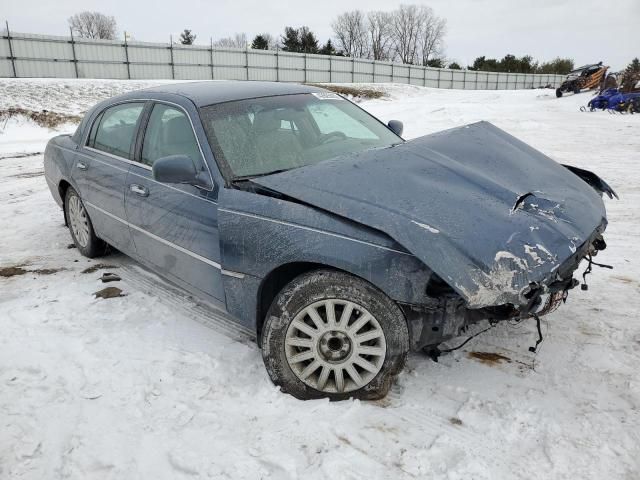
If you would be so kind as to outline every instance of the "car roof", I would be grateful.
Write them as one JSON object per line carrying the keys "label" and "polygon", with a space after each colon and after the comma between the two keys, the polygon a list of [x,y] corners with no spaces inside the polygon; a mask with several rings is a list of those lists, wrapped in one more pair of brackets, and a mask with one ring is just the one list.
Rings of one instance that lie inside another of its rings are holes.
{"label": "car roof", "polygon": [[232,101],[262,97],[320,92],[324,89],[313,86],[290,83],[254,81],[213,81],[169,83],[141,90],[138,92],[165,94],[177,94],[188,98],[198,107]]}

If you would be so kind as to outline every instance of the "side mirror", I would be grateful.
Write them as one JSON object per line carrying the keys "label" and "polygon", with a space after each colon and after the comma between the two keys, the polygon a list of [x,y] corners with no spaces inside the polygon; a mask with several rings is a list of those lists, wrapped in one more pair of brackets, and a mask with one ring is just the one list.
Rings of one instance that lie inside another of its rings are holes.
{"label": "side mirror", "polygon": [[170,155],[172,156],[163,157],[155,161],[152,166],[152,170],[153,178],[159,182],[166,183],[185,183],[200,186],[202,182],[198,177],[198,173],[194,164],[190,157],[183,155]]}
{"label": "side mirror", "polygon": [[402,136],[403,130],[403,124],[401,121],[395,120],[390,120],[388,123],[388,128],[394,133],[399,136]]}

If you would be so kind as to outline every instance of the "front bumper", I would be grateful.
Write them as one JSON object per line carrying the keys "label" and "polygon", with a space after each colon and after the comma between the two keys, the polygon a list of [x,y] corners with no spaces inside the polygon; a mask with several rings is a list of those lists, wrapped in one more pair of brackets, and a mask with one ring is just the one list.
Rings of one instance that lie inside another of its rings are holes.
{"label": "front bumper", "polygon": [[582,245],[578,247],[574,253],[555,269],[541,282],[532,283],[521,295],[523,300],[521,305],[505,304],[475,309],[468,309],[463,299],[454,294],[444,295],[425,305],[398,304],[407,318],[410,334],[411,346],[413,350],[436,345],[459,335],[469,326],[483,320],[494,322],[517,318],[522,319],[537,315],[545,315],[554,310],[566,299],[568,292],[580,283],[574,276],[582,260],[607,247],[602,235],[606,227],[606,221],[603,222]]}

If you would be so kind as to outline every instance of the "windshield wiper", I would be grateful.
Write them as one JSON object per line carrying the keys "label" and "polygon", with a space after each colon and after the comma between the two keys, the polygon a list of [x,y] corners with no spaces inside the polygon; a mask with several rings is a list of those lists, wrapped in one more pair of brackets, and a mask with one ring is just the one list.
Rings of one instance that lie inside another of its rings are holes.
{"label": "windshield wiper", "polygon": [[274,174],[280,173],[291,170],[292,169],[296,167],[291,167],[293,168],[285,168],[263,173],[240,176],[237,176],[232,179],[233,182],[244,181],[248,181],[255,178],[266,176]]}

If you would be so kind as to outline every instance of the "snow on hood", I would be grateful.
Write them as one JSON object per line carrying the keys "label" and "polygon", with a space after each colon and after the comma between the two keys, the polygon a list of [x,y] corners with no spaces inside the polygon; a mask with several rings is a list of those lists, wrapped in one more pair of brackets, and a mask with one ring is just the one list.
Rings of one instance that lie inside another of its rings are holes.
{"label": "snow on hood", "polygon": [[489,123],[480,122],[415,139],[397,146],[340,157],[309,166],[255,179],[254,182],[314,206],[385,232],[415,255],[455,289],[472,308],[508,303],[523,304],[522,290],[532,282],[548,281],[558,266],[576,251],[607,218],[601,196],[580,178],[545,155]]}

